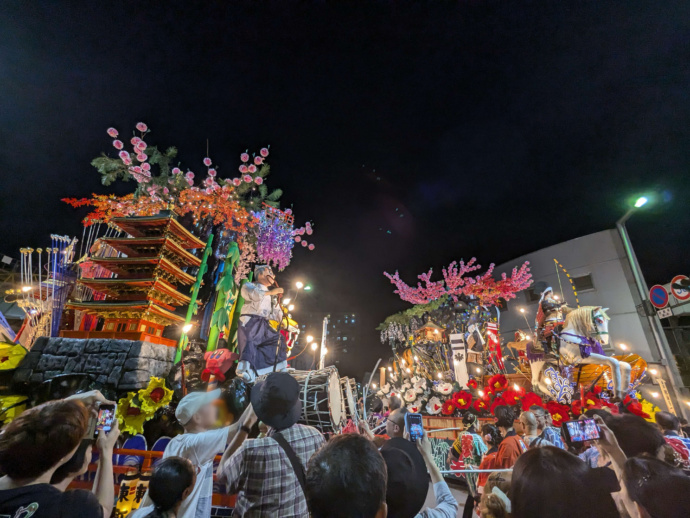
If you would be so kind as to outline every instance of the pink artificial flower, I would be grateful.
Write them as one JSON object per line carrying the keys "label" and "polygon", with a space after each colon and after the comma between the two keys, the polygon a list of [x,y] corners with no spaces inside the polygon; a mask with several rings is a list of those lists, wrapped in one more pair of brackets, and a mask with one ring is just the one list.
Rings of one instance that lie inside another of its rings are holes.
{"label": "pink artificial flower", "polygon": [[142,167],[138,166],[135,166],[131,169],[136,173],[141,174],[143,170],[142,171]]}
{"label": "pink artificial flower", "polygon": [[306,229],[306,234],[308,235],[312,235],[313,231],[311,227],[309,225]]}
{"label": "pink artificial flower", "polygon": [[210,158],[206,157],[203,161],[204,165],[208,167],[209,166],[210,166],[212,162]]}
{"label": "pink artificial flower", "polygon": [[133,146],[137,146],[138,143],[141,142],[141,138],[137,137],[133,137],[130,141],[130,142]]}
{"label": "pink artificial flower", "polygon": [[215,169],[212,168],[208,170],[208,172],[209,176],[214,177],[216,176],[217,172]]}
{"label": "pink artificial flower", "polygon": [[239,171],[244,174],[248,172],[248,167],[244,164],[243,164],[239,167]]}
{"label": "pink artificial flower", "polygon": [[299,242],[303,239],[298,235],[294,237],[294,241],[297,242]]}
{"label": "pink artificial flower", "polygon": [[181,170],[178,168],[176,167],[172,169],[172,174],[177,175],[177,174],[181,174]]}
{"label": "pink artificial flower", "polygon": [[115,128],[111,127],[107,129],[107,133],[110,137],[115,138],[119,135],[118,131]]}
{"label": "pink artificial flower", "polygon": [[190,171],[188,171],[185,175],[186,178],[189,179],[193,179],[194,177],[194,173]]}
{"label": "pink artificial flower", "polygon": [[308,248],[310,251],[314,250],[315,246],[314,244],[310,244],[309,243]]}
{"label": "pink artificial flower", "polygon": [[142,140],[140,140],[136,145],[136,147],[138,150],[143,151],[147,148],[147,144]]}
{"label": "pink artificial flower", "polygon": [[208,177],[204,180],[204,185],[208,186],[212,185],[212,184],[214,180],[212,179],[214,178]]}
{"label": "pink artificial flower", "polygon": [[114,140],[113,143],[113,145],[116,149],[121,150],[123,149],[123,143],[119,140]]}
{"label": "pink artificial flower", "polygon": [[123,150],[124,151],[120,151],[119,156],[123,161],[127,159],[130,159],[130,156],[128,152]]}
{"label": "pink artificial flower", "polygon": [[213,189],[209,187],[208,186],[205,190],[206,195],[207,194],[211,194],[213,191]]}
{"label": "pink artificial flower", "polygon": [[254,179],[254,182],[258,185],[262,185],[263,183],[263,178],[262,178],[258,176]]}
{"label": "pink artificial flower", "polygon": [[255,165],[253,164],[252,164],[248,166],[248,169],[249,173],[255,173],[257,169]]}
{"label": "pink artificial flower", "polygon": [[163,193],[167,195],[168,193],[169,195],[169,189],[166,187],[163,188]]}
{"label": "pink artificial flower", "polygon": [[230,194],[227,192],[225,192],[221,194],[221,197],[226,200],[229,198]]}
{"label": "pink artificial flower", "polygon": [[139,153],[138,155],[137,153],[137,160],[141,162],[145,162],[146,161],[148,157],[147,155],[143,153]]}
{"label": "pink artificial flower", "polygon": [[151,167],[152,166],[148,163],[143,163],[142,166],[141,166],[144,171],[150,171]]}
{"label": "pink artificial flower", "polygon": [[302,228],[298,229],[299,236],[300,235],[304,235],[305,233],[305,229],[303,228]]}
{"label": "pink artificial flower", "polygon": [[284,212],[287,214],[292,214],[292,209],[290,208],[286,208]]}
{"label": "pink artificial flower", "polygon": [[136,129],[142,132],[146,132],[148,129],[147,125],[145,124],[146,123],[140,122],[136,124]]}
{"label": "pink artificial flower", "polygon": [[307,247],[308,246],[308,242],[306,241],[302,241],[302,245],[303,247]]}
{"label": "pink artificial flower", "polygon": [[221,186],[219,184],[215,183],[212,186],[212,187],[214,191],[218,191],[221,190]]}
{"label": "pink artificial flower", "polygon": [[262,148],[260,151],[260,155],[263,157],[267,157],[269,155],[269,151],[268,148]]}
{"label": "pink artificial flower", "polygon": [[241,183],[241,179],[239,178],[234,178],[232,181],[233,185],[235,186],[239,186]]}
{"label": "pink artificial flower", "polygon": [[193,179],[189,178],[187,178],[187,182],[189,186],[193,186],[194,184]]}
{"label": "pink artificial flower", "polygon": [[263,161],[263,158],[259,156],[258,156],[254,158],[254,163],[257,165],[261,165]]}
{"label": "pink artificial flower", "polygon": [[245,175],[243,178],[244,182],[249,183],[251,183],[253,179],[252,178],[250,175]]}
{"label": "pink artificial flower", "polygon": [[132,164],[132,161],[130,157],[126,157],[122,159],[122,161],[125,165],[129,165],[128,166]]}
{"label": "pink artificial flower", "polygon": [[249,159],[249,155],[246,153],[242,153],[240,157],[242,162],[248,162]]}

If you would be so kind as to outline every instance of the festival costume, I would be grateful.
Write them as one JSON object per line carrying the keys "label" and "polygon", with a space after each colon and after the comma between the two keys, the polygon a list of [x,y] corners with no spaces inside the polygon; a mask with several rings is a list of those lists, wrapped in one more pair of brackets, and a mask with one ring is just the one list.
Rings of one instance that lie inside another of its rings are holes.
{"label": "festival costume", "polygon": [[270,325],[269,320],[281,321],[282,317],[282,311],[276,300],[268,294],[268,288],[261,284],[247,283],[242,286],[241,293],[245,301],[241,311],[240,324],[238,330],[238,346],[240,355],[237,373],[249,381],[253,381],[254,377],[272,371],[275,364],[278,371],[287,368],[287,350],[284,337]]}
{"label": "festival costume", "polygon": [[519,456],[527,450],[527,447],[521,438],[517,435],[515,431],[511,430],[506,435],[500,444],[498,449],[494,468],[503,469],[507,469],[512,468]]}
{"label": "festival costume", "polygon": [[[459,434],[452,447],[460,454],[464,469],[470,469],[477,468],[481,462],[483,456],[487,451],[487,447],[478,434],[468,431],[464,431]],[[478,473],[465,473],[464,475],[471,495],[474,496],[477,494],[477,485]]]}
{"label": "festival costume", "polygon": [[[492,469],[496,467],[496,462],[498,447],[494,446],[486,452],[480,463],[479,470]],[[483,489],[489,477],[490,473],[486,472],[486,473],[478,473],[477,488],[479,493],[483,495]]]}
{"label": "festival costume", "polygon": [[548,353],[555,347],[553,333],[562,321],[561,307],[565,304],[556,300],[553,296],[552,288],[548,287],[542,294],[538,306],[536,318],[537,339],[533,344],[534,353],[544,352]]}
{"label": "festival costume", "polygon": [[690,439],[680,436],[676,431],[666,430],[664,433],[664,438],[667,444],[673,449],[679,465],[683,470],[690,470]]}

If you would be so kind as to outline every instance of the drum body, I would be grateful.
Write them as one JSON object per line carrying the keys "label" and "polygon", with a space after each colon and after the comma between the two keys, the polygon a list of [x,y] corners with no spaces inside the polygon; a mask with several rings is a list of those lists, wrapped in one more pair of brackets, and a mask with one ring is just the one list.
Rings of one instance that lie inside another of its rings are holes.
{"label": "drum body", "polygon": [[[305,371],[286,371],[298,381],[300,388],[300,400],[302,404],[302,411],[299,423],[316,427],[323,433],[338,433],[345,420],[340,380],[337,369],[331,366],[321,370]],[[257,382],[263,379],[267,376],[259,376]]]}

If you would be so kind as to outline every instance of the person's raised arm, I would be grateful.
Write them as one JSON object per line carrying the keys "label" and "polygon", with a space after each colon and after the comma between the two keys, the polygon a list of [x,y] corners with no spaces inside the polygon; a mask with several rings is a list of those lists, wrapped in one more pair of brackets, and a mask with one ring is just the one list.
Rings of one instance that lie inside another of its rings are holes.
{"label": "person's raised arm", "polygon": [[459,505],[457,501],[452,495],[448,486],[434,460],[430,442],[427,435],[426,430],[424,430],[422,438],[417,441],[417,446],[423,458],[431,478],[436,499],[436,508],[424,510],[420,514],[424,517],[431,516],[438,517],[451,518],[456,517]]}
{"label": "person's raised arm", "polygon": [[251,404],[245,410],[239,420],[232,426],[236,426],[234,434],[228,436],[229,438],[228,444],[221,459],[220,466],[223,466],[225,463],[240,446],[248,436],[252,428],[258,419]]}
{"label": "person's raised arm", "polygon": [[430,441],[425,430],[424,430],[422,438],[417,441],[417,447],[420,452],[421,453],[428,471],[431,477],[432,484],[443,481],[443,477],[435,463],[432,452]]}
{"label": "person's raised arm", "polygon": [[114,479],[112,457],[113,459],[113,451],[119,436],[119,425],[117,420],[114,420],[112,429],[106,434],[100,432],[97,442],[99,453],[99,461],[93,491],[103,509],[104,518],[109,518],[112,512],[114,501]]}

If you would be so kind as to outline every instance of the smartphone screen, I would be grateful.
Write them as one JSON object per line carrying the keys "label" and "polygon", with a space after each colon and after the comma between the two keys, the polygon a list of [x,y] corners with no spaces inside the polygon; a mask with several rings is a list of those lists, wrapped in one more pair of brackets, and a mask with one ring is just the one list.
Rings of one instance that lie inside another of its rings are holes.
{"label": "smartphone screen", "polygon": [[100,405],[98,412],[96,426],[94,435],[97,437],[101,431],[107,434],[112,429],[116,414],[116,405],[106,404],[108,405]]}
{"label": "smartphone screen", "polygon": [[569,421],[562,424],[562,430],[568,441],[574,443],[600,439],[600,434],[599,429],[596,423],[593,419],[586,419],[582,420]]}
{"label": "smartphone screen", "polygon": [[405,425],[410,436],[410,440],[414,442],[421,439],[423,436],[423,422],[422,415],[418,413],[405,413]]}

